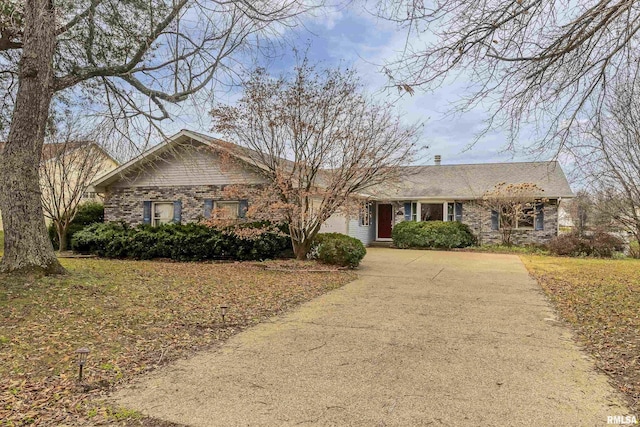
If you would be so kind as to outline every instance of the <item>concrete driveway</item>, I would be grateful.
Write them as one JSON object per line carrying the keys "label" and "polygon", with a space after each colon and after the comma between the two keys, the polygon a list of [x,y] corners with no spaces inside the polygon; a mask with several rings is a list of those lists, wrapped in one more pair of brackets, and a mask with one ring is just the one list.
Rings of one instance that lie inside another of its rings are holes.
{"label": "concrete driveway", "polygon": [[400,250],[371,248],[359,272],[360,279],[300,307],[286,316],[279,317],[238,334],[220,348],[158,370],[113,395],[118,404],[164,420],[195,426],[263,426],[324,425],[351,426],[606,426],[608,415],[621,415],[629,412],[622,399],[607,382],[607,378],[594,370],[592,361],[573,343],[571,331],[560,323],[538,286],[528,275],[518,257],[507,255]]}

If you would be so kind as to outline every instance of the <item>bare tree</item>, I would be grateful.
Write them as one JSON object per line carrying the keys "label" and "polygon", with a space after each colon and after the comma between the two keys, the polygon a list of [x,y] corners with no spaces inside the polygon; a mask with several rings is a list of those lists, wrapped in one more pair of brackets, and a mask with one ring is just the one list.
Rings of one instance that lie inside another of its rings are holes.
{"label": "bare tree", "polygon": [[612,223],[633,234],[635,239],[640,243],[640,126],[640,100],[636,94],[639,83],[619,85],[615,91],[615,95],[605,102],[602,114],[592,120],[583,124],[583,131],[580,137],[580,148],[575,150],[576,158],[592,186],[596,197],[599,218],[609,218]]}
{"label": "bare tree", "polygon": [[199,91],[210,89],[236,71],[239,63],[233,55],[254,47],[273,23],[287,24],[307,7],[299,0],[270,1],[266,0],[126,0],[4,0],[0,6],[0,83],[4,96],[0,115],[9,125],[7,142],[0,158],[0,206],[5,226],[5,248],[0,271],[36,271],[46,273],[63,272],[47,236],[41,207],[38,171],[47,121],[53,98],[63,96],[68,100],[83,99],[88,103],[106,106],[106,113],[116,121],[143,119],[152,121],[168,119],[171,105],[181,102]]}
{"label": "bare tree", "polygon": [[66,239],[69,226],[74,219],[91,183],[98,175],[111,169],[114,163],[104,150],[93,141],[78,137],[75,133],[69,132],[56,142],[44,143],[40,174],[42,193],[42,204],[45,216],[51,220],[59,239],[59,251],[67,251],[68,243]]}
{"label": "bare tree", "polygon": [[580,237],[584,236],[590,224],[595,224],[598,216],[593,214],[596,209],[596,203],[597,197],[593,197],[590,193],[583,189],[578,191],[573,199],[568,200],[566,211],[571,221],[573,227],[573,231]]}
{"label": "bare tree", "polygon": [[508,246],[512,245],[512,239],[513,231],[520,225],[534,227],[535,215],[538,208],[538,203],[545,201],[539,197],[544,190],[533,183],[507,184],[503,182],[498,184],[491,190],[484,193],[481,201],[481,205],[486,208],[491,210],[493,215],[497,216],[499,228],[502,236],[502,244]]}
{"label": "bare tree", "polygon": [[244,95],[235,106],[218,105],[212,112],[216,130],[247,149],[245,155],[263,174],[269,183],[264,198],[273,209],[278,210],[289,224],[292,243],[297,259],[304,259],[322,224],[333,214],[374,185],[395,179],[398,173],[397,166],[409,162],[415,153],[419,125],[403,126],[391,105],[379,103],[362,93],[362,84],[353,70],[323,69],[309,64],[306,58],[299,63],[292,75],[272,78],[262,69],[255,70],[244,84]]}
{"label": "bare tree", "polygon": [[386,71],[397,87],[411,91],[416,87],[434,88],[449,77],[463,75],[469,82],[469,96],[459,107],[464,110],[481,104],[492,108],[493,112],[488,121],[488,130],[492,125],[509,129],[512,143],[517,140],[522,124],[531,123],[540,132],[535,148],[558,150],[564,146],[578,120],[598,115],[614,83],[633,79],[638,74],[640,62],[639,36],[640,22],[640,3],[632,0],[588,0],[582,1],[546,0],[435,0],[430,2],[411,0],[378,0],[376,4],[380,15],[395,22],[408,32],[404,55],[398,60],[387,64]]}

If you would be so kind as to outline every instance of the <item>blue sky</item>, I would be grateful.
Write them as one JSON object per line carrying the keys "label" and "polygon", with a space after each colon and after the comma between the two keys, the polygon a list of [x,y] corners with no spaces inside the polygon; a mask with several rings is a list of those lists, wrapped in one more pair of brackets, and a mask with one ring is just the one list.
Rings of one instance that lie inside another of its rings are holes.
{"label": "blue sky", "polygon": [[[308,54],[311,60],[328,66],[340,64],[358,69],[368,91],[378,97],[398,99],[397,105],[406,122],[425,121],[421,143],[430,148],[418,163],[425,164],[430,163],[434,155],[441,154],[444,164],[539,160],[522,151],[507,151],[507,134],[498,131],[490,132],[472,146],[476,136],[484,127],[483,121],[489,113],[480,107],[456,117],[449,114],[452,105],[466,93],[466,87],[470,84],[463,76],[430,92],[418,89],[413,96],[406,94],[400,97],[395,89],[384,89],[388,81],[381,71],[381,67],[385,62],[397,58],[405,42],[406,33],[395,28],[393,24],[376,18],[366,12],[352,9],[326,11],[321,15],[306,18],[300,27],[286,31],[286,40],[302,49],[309,45]],[[291,70],[294,60],[290,45],[284,45],[275,59],[269,62],[268,69],[274,75]],[[197,120],[185,115],[170,126],[176,129],[187,127],[211,134],[209,121],[202,117]],[[232,103],[238,93],[218,94],[218,101]],[[527,146],[527,141],[519,141],[518,147]]]}

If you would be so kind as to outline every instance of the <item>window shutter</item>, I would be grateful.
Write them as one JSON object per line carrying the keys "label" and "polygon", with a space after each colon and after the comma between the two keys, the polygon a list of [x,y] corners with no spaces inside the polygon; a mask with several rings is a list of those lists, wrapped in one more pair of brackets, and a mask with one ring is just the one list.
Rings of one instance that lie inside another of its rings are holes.
{"label": "window shutter", "polygon": [[455,202],[455,221],[462,222],[463,210],[462,202]]}
{"label": "window shutter", "polygon": [[499,216],[497,211],[493,210],[491,212],[491,230],[498,230],[499,228]]}
{"label": "window shutter", "polygon": [[143,204],[143,223],[146,224],[151,224],[151,220],[152,202],[150,201],[144,201]]}
{"label": "window shutter", "polygon": [[404,204],[404,217],[405,221],[410,221],[411,219],[411,203],[409,202],[405,203]]}
{"label": "window shutter", "polygon": [[536,209],[535,218],[535,230],[544,230],[544,204],[542,203],[537,203],[536,206],[535,211]]}
{"label": "window shutter", "polygon": [[205,199],[204,202],[204,218],[207,219],[211,218],[211,216],[213,209],[213,199]]}
{"label": "window shutter", "polygon": [[239,218],[245,218],[248,208],[248,200],[240,200],[239,203]]}
{"label": "window shutter", "polygon": [[178,200],[173,202],[174,209],[173,222],[175,223],[179,223],[181,222],[182,208],[182,204],[180,200]]}

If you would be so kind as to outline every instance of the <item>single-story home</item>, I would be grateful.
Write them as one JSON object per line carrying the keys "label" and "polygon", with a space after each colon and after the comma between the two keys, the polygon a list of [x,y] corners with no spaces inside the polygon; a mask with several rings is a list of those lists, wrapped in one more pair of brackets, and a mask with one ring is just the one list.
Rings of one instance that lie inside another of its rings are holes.
{"label": "single-story home", "polygon": [[[527,162],[444,165],[436,155],[436,165],[402,167],[402,178],[394,183],[367,189],[367,194],[360,194],[368,200],[357,217],[334,214],[322,227],[322,232],[340,232],[357,238],[367,245],[391,240],[393,226],[402,221],[460,221],[468,225],[483,244],[500,242],[500,216],[479,204],[484,193],[500,183],[533,183],[544,191],[535,196],[539,201],[531,214],[518,223],[512,239],[514,243],[543,243],[558,235],[558,209],[563,200],[574,196],[558,162]],[[156,225],[171,222],[191,222],[210,217],[213,211],[224,212],[227,217],[243,217],[252,200],[228,200],[224,188],[231,185],[261,186],[267,183],[259,168],[248,158],[246,149],[197,132],[183,130],[92,183],[97,192],[103,195],[105,202],[105,221],[123,221],[132,225],[147,223]],[[224,161],[228,155],[239,161]]]}

